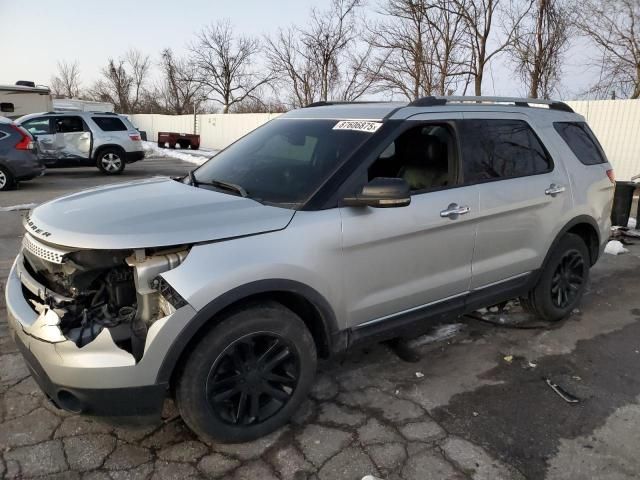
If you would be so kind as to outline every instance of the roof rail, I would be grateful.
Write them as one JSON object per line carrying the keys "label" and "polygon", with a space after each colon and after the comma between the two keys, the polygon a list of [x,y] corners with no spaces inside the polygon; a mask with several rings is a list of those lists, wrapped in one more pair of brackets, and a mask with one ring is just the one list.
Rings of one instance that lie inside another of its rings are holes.
{"label": "roof rail", "polygon": [[467,103],[471,103],[479,105],[488,104],[512,104],[519,107],[530,107],[533,105],[542,105],[546,106],[550,109],[574,113],[574,110],[570,106],[563,102],[551,100],[510,97],[482,96],[427,96],[415,100],[409,103],[408,106],[435,106],[456,103],[462,104]]}
{"label": "roof rail", "polygon": [[321,101],[313,102],[303,107],[303,108],[307,108],[323,106],[337,105],[350,104],[367,104],[386,103],[390,103],[385,101],[377,101],[373,100],[369,101],[363,100],[365,101],[335,101],[329,100],[327,101]]}

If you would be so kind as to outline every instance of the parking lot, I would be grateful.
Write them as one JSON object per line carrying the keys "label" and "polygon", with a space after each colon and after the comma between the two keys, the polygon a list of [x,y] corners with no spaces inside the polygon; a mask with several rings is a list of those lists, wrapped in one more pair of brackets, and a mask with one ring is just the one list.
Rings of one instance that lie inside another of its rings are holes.
{"label": "parking lot", "polygon": [[[475,318],[463,318],[447,338],[425,338],[420,363],[404,363],[382,344],[323,364],[311,395],[289,426],[268,437],[242,445],[204,445],[182,424],[171,401],[166,402],[162,425],[126,425],[65,413],[50,405],[33,382],[8,333],[3,297],[0,301],[0,478],[44,477],[101,479],[196,478],[359,480],[367,475],[391,479],[585,479],[594,478],[627,479],[638,478],[640,434],[640,382],[637,373],[640,362],[640,244],[623,256],[605,256],[592,271],[590,286],[579,310],[560,324],[548,325],[535,321],[519,324],[493,325]],[[40,203],[63,194],[97,185],[158,175],[182,175],[193,166],[175,159],[150,158],[130,166],[120,178],[106,177],[93,168],[50,170],[45,177],[24,183],[18,191],[0,194],[0,206]],[[0,216],[0,285],[4,282],[20,244],[22,211],[1,211]],[[569,404],[543,380],[548,378],[579,400]]]}

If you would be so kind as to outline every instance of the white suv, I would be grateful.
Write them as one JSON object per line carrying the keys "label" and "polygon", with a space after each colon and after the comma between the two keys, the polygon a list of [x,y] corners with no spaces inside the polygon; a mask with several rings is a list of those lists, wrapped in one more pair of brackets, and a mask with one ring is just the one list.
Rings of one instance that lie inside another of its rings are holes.
{"label": "white suv", "polygon": [[114,113],[96,112],[50,112],[23,116],[15,122],[30,132],[37,142],[40,156],[48,168],[63,167],[96,166],[105,174],[113,175],[122,173],[126,164],[141,160],[144,156],[140,133],[127,118]]}

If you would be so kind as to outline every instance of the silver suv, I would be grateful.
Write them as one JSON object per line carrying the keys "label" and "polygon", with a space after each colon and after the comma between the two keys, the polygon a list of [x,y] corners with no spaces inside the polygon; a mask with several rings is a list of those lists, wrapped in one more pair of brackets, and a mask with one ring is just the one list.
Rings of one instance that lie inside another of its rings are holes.
{"label": "silver suv", "polygon": [[141,160],[144,156],[140,133],[127,118],[114,113],[96,112],[50,112],[46,113],[24,115],[15,122],[28,130],[38,143],[39,154],[47,167],[63,167],[96,166],[105,174],[113,175],[122,173],[126,164]]}
{"label": "silver suv", "polygon": [[316,104],[284,114],[245,136],[184,178],[157,178],[98,188],[54,200],[35,208],[26,219],[23,247],[10,274],[5,294],[10,326],[36,380],[54,403],[67,410],[97,414],[159,414],[166,392],[171,392],[186,423],[201,437],[231,442],[246,441],[266,434],[285,424],[312,386],[317,361],[366,342],[415,336],[439,322],[519,296],[527,308],[548,322],[565,318],[577,304],[609,234],[613,186],[612,168],[583,118],[563,103],[517,99],[429,97],[409,103]]}

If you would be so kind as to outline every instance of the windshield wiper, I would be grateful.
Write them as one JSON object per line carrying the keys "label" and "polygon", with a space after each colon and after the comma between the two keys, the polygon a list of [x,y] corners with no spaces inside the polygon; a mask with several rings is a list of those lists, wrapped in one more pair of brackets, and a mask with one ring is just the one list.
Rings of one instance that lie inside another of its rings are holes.
{"label": "windshield wiper", "polygon": [[[222,189],[229,190],[235,192],[244,198],[248,197],[248,193],[242,186],[231,183],[218,180],[211,180],[206,182],[198,181],[193,185],[198,186],[203,185],[216,187]],[[196,181],[194,176],[192,181]]]}
{"label": "windshield wiper", "polygon": [[195,187],[199,186],[198,185],[193,170],[190,170],[188,174],[188,177],[191,185]]}

